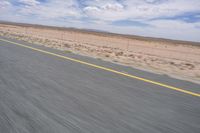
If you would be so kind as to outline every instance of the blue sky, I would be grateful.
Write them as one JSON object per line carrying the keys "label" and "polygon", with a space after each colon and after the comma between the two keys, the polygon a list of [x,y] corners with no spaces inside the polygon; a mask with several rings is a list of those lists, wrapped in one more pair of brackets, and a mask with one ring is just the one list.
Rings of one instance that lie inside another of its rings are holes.
{"label": "blue sky", "polygon": [[0,20],[38,24],[71,27],[95,29],[100,30],[118,33],[155,37],[175,39],[181,40],[196,41],[200,42],[200,0],[0,0]]}

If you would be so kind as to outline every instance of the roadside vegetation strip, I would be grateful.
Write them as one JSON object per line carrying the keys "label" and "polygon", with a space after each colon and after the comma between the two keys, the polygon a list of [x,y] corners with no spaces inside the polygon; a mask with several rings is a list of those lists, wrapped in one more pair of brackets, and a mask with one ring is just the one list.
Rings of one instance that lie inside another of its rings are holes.
{"label": "roadside vegetation strip", "polygon": [[166,88],[177,91],[187,94],[194,96],[200,97],[200,94],[198,93],[193,92],[179,88],[171,86],[166,84],[151,80],[143,78],[129,74],[128,74],[121,72],[108,68],[101,66],[90,63],[76,59],[61,55],[50,52],[36,48],[29,46],[18,43],[3,39],[0,39],[2,41],[17,45],[23,47],[34,50],[35,51],[41,52],[46,54],[55,56],[61,58],[75,62],[89,66],[100,69],[111,72],[121,75],[131,78],[135,79],[149,83],[156,85],[161,86],[165,88]]}

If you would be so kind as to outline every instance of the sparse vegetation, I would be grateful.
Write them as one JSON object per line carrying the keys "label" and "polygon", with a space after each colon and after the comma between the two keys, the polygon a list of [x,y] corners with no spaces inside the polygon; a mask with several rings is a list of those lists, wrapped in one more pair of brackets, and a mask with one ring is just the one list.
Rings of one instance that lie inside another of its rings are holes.
{"label": "sparse vegetation", "polygon": [[104,56],[107,57],[107,58],[111,56],[107,54]]}
{"label": "sparse vegetation", "polygon": [[123,56],[124,52],[115,52],[115,55],[118,56]]}
{"label": "sparse vegetation", "polygon": [[71,53],[73,52],[69,50],[65,50],[64,53]]}

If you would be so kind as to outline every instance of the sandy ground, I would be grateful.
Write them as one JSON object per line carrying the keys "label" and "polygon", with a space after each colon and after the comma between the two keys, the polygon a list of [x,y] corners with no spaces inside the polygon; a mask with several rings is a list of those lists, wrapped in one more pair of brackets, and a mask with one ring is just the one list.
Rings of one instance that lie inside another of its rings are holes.
{"label": "sandy ground", "polygon": [[54,48],[68,52],[73,52],[79,54],[93,57],[125,65],[147,70],[176,77],[185,79],[191,81],[200,83],[200,44],[195,44],[188,42],[168,41],[160,39],[156,39],[154,40],[146,38],[134,38],[121,35],[109,34],[104,33],[86,32],[80,30],[64,29],[60,29],[47,27],[33,26],[24,26],[4,24],[0,24],[0,35],[12,38],[14,38],[49,47]]}

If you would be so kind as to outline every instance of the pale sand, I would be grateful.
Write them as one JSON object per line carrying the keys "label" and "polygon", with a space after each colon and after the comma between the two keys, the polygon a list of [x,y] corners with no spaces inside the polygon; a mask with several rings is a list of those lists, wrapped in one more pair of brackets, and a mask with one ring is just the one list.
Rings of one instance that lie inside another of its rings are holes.
{"label": "pale sand", "polygon": [[20,25],[0,24],[0,35],[18,39],[41,45],[66,51],[67,52],[71,51],[78,54],[89,56],[125,65],[147,70],[154,72],[168,75],[186,79],[186,80],[198,82],[200,81],[200,43],[183,42],[175,41],[171,41],[159,39],[149,39],[151,38],[134,37],[119,35],[104,33],[88,32],[88,31],[68,29],[62,29],[30,25]]}

